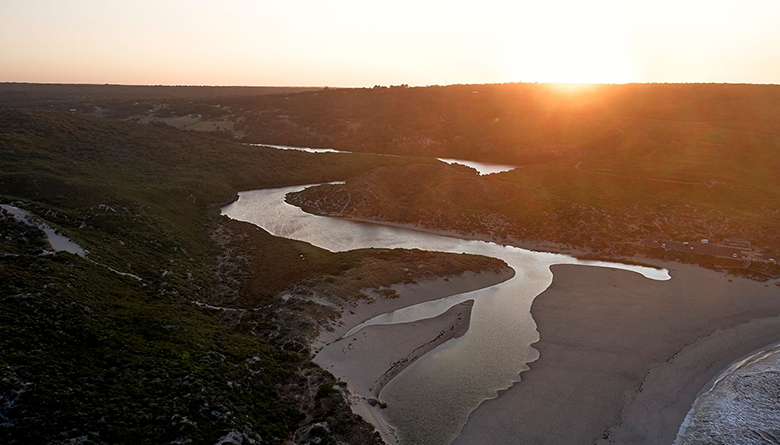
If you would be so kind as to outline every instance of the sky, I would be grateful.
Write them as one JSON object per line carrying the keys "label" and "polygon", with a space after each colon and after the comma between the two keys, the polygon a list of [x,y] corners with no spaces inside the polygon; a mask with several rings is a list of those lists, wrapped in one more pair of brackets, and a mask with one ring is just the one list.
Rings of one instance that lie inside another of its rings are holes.
{"label": "sky", "polygon": [[0,81],[71,83],[316,86],[424,85],[466,83],[537,82],[603,83],[671,82],[780,83],[780,0],[744,0],[564,1],[443,1],[401,0],[397,1],[203,0],[0,0]]}

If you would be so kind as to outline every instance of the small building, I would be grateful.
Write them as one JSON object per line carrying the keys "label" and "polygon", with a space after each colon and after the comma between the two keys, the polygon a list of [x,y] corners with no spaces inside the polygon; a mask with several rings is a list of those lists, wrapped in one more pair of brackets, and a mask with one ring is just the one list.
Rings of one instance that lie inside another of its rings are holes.
{"label": "small building", "polygon": [[751,245],[751,242],[747,240],[736,238],[723,238],[723,244],[727,246],[732,247],[743,249],[750,249]]}
{"label": "small building", "polygon": [[700,242],[702,244],[708,244],[709,242],[709,240],[705,238],[706,239],[701,239]]}

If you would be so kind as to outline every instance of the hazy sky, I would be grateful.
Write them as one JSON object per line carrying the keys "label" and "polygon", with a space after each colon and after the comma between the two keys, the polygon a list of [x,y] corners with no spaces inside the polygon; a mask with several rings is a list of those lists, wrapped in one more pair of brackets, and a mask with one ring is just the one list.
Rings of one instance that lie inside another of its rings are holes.
{"label": "hazy sky", "polygon": [[616,1],[393,1],[363,1],[137,0],[0,0],[0,81],[150,84],[288,85],[366,86],[407,83],[412,85],[530,81],[597,82],[715,82],[780,83],[780,0],[704,1],[692,0]]}

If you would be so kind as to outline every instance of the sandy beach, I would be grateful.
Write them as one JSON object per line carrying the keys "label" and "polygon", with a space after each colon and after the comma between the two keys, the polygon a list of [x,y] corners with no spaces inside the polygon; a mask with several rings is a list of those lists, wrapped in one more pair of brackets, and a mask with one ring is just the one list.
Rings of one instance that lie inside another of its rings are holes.
{"label": "sandy beach", "polygon": [[454,444],[490,444],[672,444],[678,430],[700,390],[729,363],[745,354],[780,340],[780,291],[774,282],[755,282],[688,265],[669,263],[658,265],[670,269],[673,279],[665,282],[651,281],[631,272],[591,267],[565,265],[553,266],[554,279],[550,288],[535,299],[531,310],[542,339],[534,345],[540,352],[539,360],[530,364],[530,371],[521,374],[521,381],[475,410]]}
{"label": "sandy beach", "polygon": [[391,427],[384,422],[380,412],[383,407],[377,400],[378,394],[387,382],[420,357],[451,339],[462,336],[468,331],[473,300],[469,300],[453,307],[443,314],[435,318],[400,324],[368,326],[355,334],[325,346],[316,357],[314,361],[340,380],[347,382],[350,401],[354,411],[372,423],[388,443],[396,443],[397,439]]}
{"label": "sandy beach", "polygon": [[320,347],[313,361],[331,373],[340,380],[346,382],[350,401],[353,411],[375,426],[387,443],[398,443],[393,430],[384,420],[381,414],[382,405],[376,401],[378,394],[390,380],[423,355],[450,340],[462,336],[468,331],[473,300],[469,300],[456,305],[437,317],[401,324],[369,326],[348,337],[342,338],[351,328],[377,315],[412,305],[499,284],[513,277],[515,273],[513,269],[507,267],[496,273],[483,272],[478,274],[469,272],[454,276],[422,281],[415,284],[396,285],[392,287],[398,294],[398,298],[384,298],[375,294],[373,302],[362,301],[355,305],[344,309],[341,321],[333,331],[324,331],[315,343]]}
{"label": "sandy beach", "polygon": [[325,346],[317,355],[315,361],[337,377],[347,382],[350,390],[362,395],[377,397],[383,386],[408,365],[437,346],[453,338],[460,337],[468,331],[473,300],[469,300],[454,306],[438,317],[409,323],[369,326],[356,333]]}
{"label": "sandy beach", "polygon": [[[661,282],[631,271],[580,265],[552,266],[553,280],[549,288],[536,297],[530,297],[532,321],[539,336],[529,339],[535,349],[528,371],[517,374],[522,367],[511,368],[511,381],[521,380],[491,400],[482,401],[493,394],[483,395],[476,410],[469,406],[469,419],[453,443],[472,444],[513,444],[520,443],[559,444],[628,443],[672,443],[701,388],[737,357],[780,340],[780,291],[775,282],[757,282],[683,263],[636,259],[670,271],[672,280]],[[414,303],[380,298],[375,303],[342,310],[345,317],[335,331],[323,335],[322,345],[332,343],[350,328],[375,315]],[[448,412],[449,406],[444,402],[422,416],[404,418],[401,433],[413,443],[440,437],[428,433],[436,429],[436,412]],[[353,402],[353,409],[377,427],[389,443],[394,441],[378,410],[365,412],[363,402],[368,396],[357,396]],[[428,291],[442,296],[466,289],[445,292],[443,287],[459,285],[443,280],[427,282]],[[362,383],[368,395],[379,376],[375,375]],[[493,358],[513,354],[509,343],[504,349],[495,351]],[[383,413],[400,417],[396,403]],[[426,434],[410,435],[407,425],[411,424]],[[408,225],[390,223],[381,225],[409,229]],[[437,394],[427,394],[430,407]],[[461,392],[437,399],[455,399]],[[348,371],[343,369],[344,380],[349,382]],[[518,353],[528,345],[518,343]],[[481,329],[492,329],[480,322]],[[328,363],[317,362],[327,369]],[[539,250],[554,250],[539,246]]]}
{"label": "sandy beach", "polygon": [[398,298],[386,298],[370,290],[363,290],[372,300],[361,300],[354,304],[348,304],[342,307],[341,317],[331,331],[322,331],[312,345],[318,353],[322,347],[339,339],[353,327],[378,315],[416,304],[495,285],[514,277],[515,271],[507,266],[498,273],[487,272],[479,273],[468,271],[458,275],[433,279],[420,280],[413,284],[397,284],[389,287],[397,292]]}

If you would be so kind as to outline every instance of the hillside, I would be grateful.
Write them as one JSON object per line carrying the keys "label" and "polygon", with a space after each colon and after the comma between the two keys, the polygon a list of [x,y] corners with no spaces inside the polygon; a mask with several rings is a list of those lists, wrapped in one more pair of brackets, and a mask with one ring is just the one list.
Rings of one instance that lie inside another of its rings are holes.
{"label": "hillside", "polygon": [[[474,170],[461,166],[421,164],[373,169],[342,184],[313,187],[287,196],[288,201],[309,211],[362,219],[412,224],[423,228],[456,232],[467,237],[481,237],[527,246],[608,258],[657,257],[713,265],[737,266],[745,260],[741,255],[738,261],[698,255],[700,249],[687,253],[667,251],[647,244],[648,239],[672,240],[698,243],[701,238],[711,239],[715,242],[725,238],[743,238],[752,242],[754,258],[764,258],[765,262],[755,261],[753,268],[773,274],[780,273],[776,266],[765,261],[780,254],[780,238],[776,229],[780,223],[780,196],[777,178],[770,182],[777,157],[766,157],[763,167],[747,178],[728,177],[734,169],[724,170],[723,175],[698,182],[648,178],[645,171],[629,170],[622,174],[604,174],[594,170],[602,168],[594,160],[586,171],[580,165],[552,164],[525,167],[508,172],[480,177]],[[703,171],[719,160],[708,159],[701,168],[692,171],[690,177],[707,177]],[[765,174],[766,185],[749,182]]]}
{"label": "hillside", "polygon": [[371,427],[349,411],[341,386],[328,374],[309,361],[308,339],[338,314],[314,304],[284,305],[280,294],[287,288],[304,286],[337,291],[344,299],[361,298],[360,289],[427,277],[502,268],[503,262],[480,257],[378,249],[333,253],[306,244],[275,237],[255,227],[219,216],[219,206],[234,199],[238,190],[340,180],[381,165],[403,165],[407,160],[369,155],[322,155],[258,148],[180,132],[166,126],[143,126],[68,113],[0,109],[0,203],[20,207],[85,248],[87,259],[65,252],[51,253],[41,232],[0,211],[0,384],[0,442],[11,444],[58,443],[258,443],[309,442],[331,431],[322,443],[379,443]]}
{"label": "hillside", "polygon": [[[540,84],[502,84],[437,86],[409,88],[404,86],[306,91],[265,88],[215,87],[55,86],[27,84],[0,85],[0,104],[17,107],[50,108],[117,119],[132,119],[142,122],[165,122],[175,127],[209,132],[228,138],[238,137],[244,142],[335,148],[352,151],[466,159],[526,166],[559,161],[572,163],[606,156],[614,161],[611,169],[624,169],[627,165],[651,162],[667,177],[684,173],[688,163],[715,154],[722,163],[709,166],[716,169],[738,158],[750,172],[754,160],[775,149],[780,130],[780,85],[684,84],[640,84],[583,86]],[[746,170],[736,170],[732,172],[744,178]]]}
{"label": "hillside", "polygon": [[[236,98],[222,103],[230,105],[237,130],[242,132],[246,141],[337,148],[345,150],[468,159],[508,164],[523,165],[619,152],[631,159],[656,150],[663,152],[694,148],[726,147],[731,151],[744,147],[765,147],[780,134],[780,85],[661,84],[602,85],[577,87],[536,84],[503,84],[413,88],[383,88],[308,92],[299,94]],[[186,113],[187,103],[172,107]]]}

